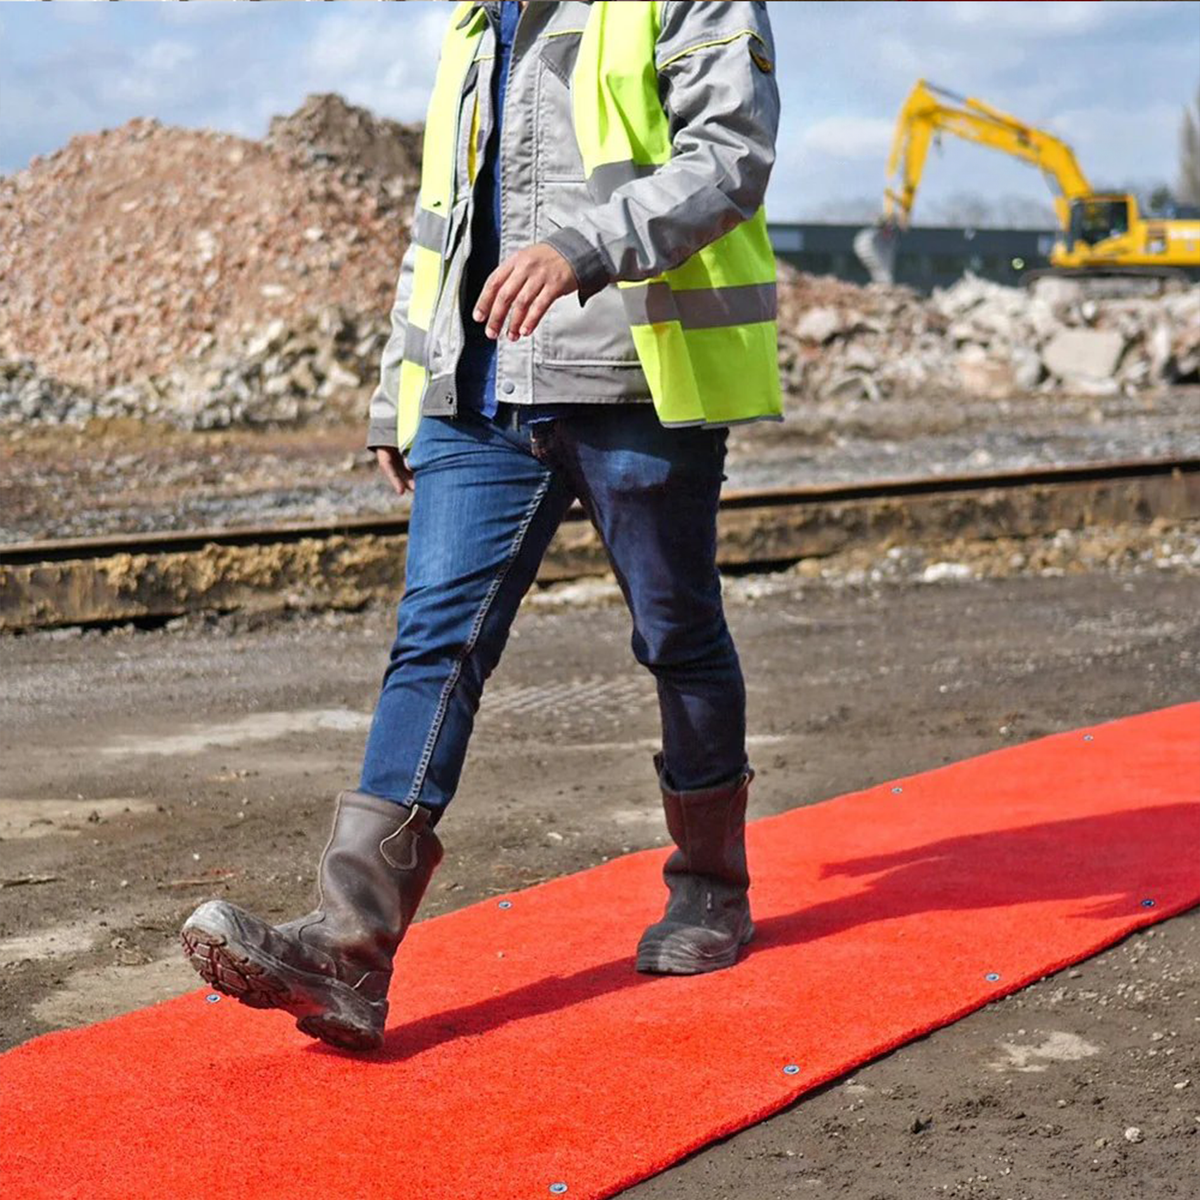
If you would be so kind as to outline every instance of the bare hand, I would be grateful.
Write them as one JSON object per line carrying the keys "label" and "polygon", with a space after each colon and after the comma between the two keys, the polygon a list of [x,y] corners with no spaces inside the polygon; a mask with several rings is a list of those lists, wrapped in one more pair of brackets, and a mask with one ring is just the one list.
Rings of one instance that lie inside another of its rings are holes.
{"label": "bare hand", "polygon": [[381,471],[394,491],[401,496],[415,489],[414,472],[408,466],[401,451],[394,447],[382,447],[376,449],[377,460]]}
{"label": "bare hand", "polygon": [[508,318],[508,339],[513,342],[532,334],[553,302],[578,290],[578,282],[567,260],[553,247],[545,243],[538,243],[511,256],[498,266],[488,279],[473,312],[474,320],[485,324],[488,338],[497,339]]}

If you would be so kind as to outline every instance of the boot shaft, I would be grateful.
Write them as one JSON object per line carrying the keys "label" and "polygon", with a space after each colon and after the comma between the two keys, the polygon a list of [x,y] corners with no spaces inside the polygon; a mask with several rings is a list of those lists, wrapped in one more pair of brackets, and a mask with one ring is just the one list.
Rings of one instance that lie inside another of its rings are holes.
{"label": "boot shaft", "polygon": [[749,785],[755,773],[750,767],[735,779],[707,788],[681,791],[668,786],[661,754],[655,754],[668,832],[676,846],[664,865],[664,876],[670,885],[673,876],[700,876],[741,889],[749,888],[749,877],[745,845],[745,822]]}
{"label": "boot shaft", "polygon": [[432,875],[444,855],[443,846],[429,823],[432,813],[422,805],[405,806],[359,792],[345,791],[338,796],[331,832],[317,868],[318,900],[315,910],[280,927],[281,931],[362,970],[386,971],[415,914]]}

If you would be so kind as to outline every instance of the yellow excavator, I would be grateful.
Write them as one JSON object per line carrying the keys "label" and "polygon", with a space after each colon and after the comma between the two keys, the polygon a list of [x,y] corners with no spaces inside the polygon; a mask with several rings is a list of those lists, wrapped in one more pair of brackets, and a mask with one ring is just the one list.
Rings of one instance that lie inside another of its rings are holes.
{"label": "yellow excavator", "polygon": [[1061,232],[1050,254],[1052,269],[1030,272],[1023,280],[1050,275],[1072,278],[1131,276],[1161,280],[1171,278],[1200,278],[1200,211],[1183,217],[1163,218],[1143,215],[1133,194],[1094,192],[1069,145],[1057,137],[982,102],[918,80],[901,109],[888,162],[883,216],[878,226],[860,231],[854,248],[875,281],[891,282],[899,233],[908,225],[932,140],[945,132],[1008,154],[1041,169],[1051,186]]}

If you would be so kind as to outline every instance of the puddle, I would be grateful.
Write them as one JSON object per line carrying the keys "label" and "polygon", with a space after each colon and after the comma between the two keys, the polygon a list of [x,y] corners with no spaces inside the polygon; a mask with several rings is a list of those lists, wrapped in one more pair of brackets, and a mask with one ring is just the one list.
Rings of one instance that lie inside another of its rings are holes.
{"label": "puddle", "polygon": [[988,1064],[993,1070],[1029,1073],[1040,1073],[1048,1071],[1053,1063],[1077,1061],[1100,1053],[1100,1048],[1071,1033],[1063,1031],[1053,1031],[1038,1045],[1019,1045],[1015,1043],[1004,1042],[999,1045],[1006,1058]]}
{"label": "puddle", "polygon": [[228,747],[256,741],[267,741],[293,734],[323,731],[360,731],[369,728],[371,715],[344,709],[312,710],[254,713],[234,722],[191,725],[186,732],[164,735],[133,735],[121,737],[102,749],[104,755],[182,755],[199,753],[211,747]]}
{"label": "puddle", "polygon": [[129,966],[110,966],[82,969],[69,975],[62,986],[33,1006],[32,1015],[44,1023],[61,1028],[75,1027],[103,1020],[141,1008],[205,986],[177,949],[171,954],[144,964]]}
{"label": "puddle", "polygon": [[0,798],[0,840],[30,839],[57,834],[78,834],[88,828],[91,815],[98,812],[100,819],[127,813],[155,812],[156,806],[152,801],[130,798],[110,798],[91,800]]}

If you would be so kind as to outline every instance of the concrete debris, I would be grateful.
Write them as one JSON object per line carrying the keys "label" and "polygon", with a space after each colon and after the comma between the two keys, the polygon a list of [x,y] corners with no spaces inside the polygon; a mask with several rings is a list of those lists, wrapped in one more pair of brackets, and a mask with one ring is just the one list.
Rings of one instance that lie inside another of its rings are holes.
{"label": "concrete debris", "polygon": [[[791,568],[770,577],[781,587],[793,576],[839,585],[861,587],[898,583],[953,584],[974,580],[1037,576],[1050,577],[1089,574],[1141,575],[1161,572],[1200,577],[1200,521],[1171,522],[1159,519],[1151,523],[1061,530],[1054,534],[1023,538],[957,538],[940,545],[894,546],[882,551],[877,547],[858,545],[825,557],[804,559]],[[725,593],[744,599],[740,588],[754,576],[729,578],[723,583]]]}
{"label": "concrete debris", "polygon": [[[407,220],[419,185],[424,127],[418,124],[404,124],[374,115],[366,109],[351,105],[336,94],[311,95],[294,114],[273,117],[263,145],[297,164],[332,170],[343,186],[356,186],[374,193],[381,209],[398,211]],[[319,242],[326,233],[321,227],[305,230],[306,240]]]}
{"label": "concrete debris", "polygon": [[220,362],[276,321],[296,330],[318,309],[337,306],[363,318],[386,319],[408,233],[419,170],[419,131],[351,107],[335,96],[311,97],[297,113],[275,121],[265,142],[138,119],[119,128],[75,137],[64,147],[0,182],[0,359],[32,361],[41,375],[96,394],[200,362]]}
{"label": "concrete debris", "polygon": [[1043,348],[1042,357],[1050,373],[1066,381],[1089,380],[1095,381],[1112,379],[1126,346],[1125,336],[1116,330],[1080,329],[1060,329]]}
{"label": "concrete debris", "polygon": [[214,430],[240,426],[289,425],[360,418],[377,375],[379,359],[387,337],[387,326],[377,318],[358,318],[338,307],[325,308],[290,325],[279,319],[228,350],[215,350],[199,360],[185,361],[165,372],[94,393],[39,374],[31,360],[0,361],[0,426],[31,423],[80,425],[94,419],[157,419],[188,430]]}
{"label": "concrete debris", "polygon": [[794,329],[795,336],[802,341],[824,344],[843,331],[845,327],[843,316],[838,310],[830,307],[816,307],[806,312],[801,316]]}
{"label": "concrete debris", "polygon": [[1076,281],[1046,277],[1028,289],[1007,287],[969,275],[925,300],[909,288],[876,284],[861,287],[834,279],[806,275],[780,264],[781,373],[793,403],[813,400],[969,396],[993,400],[1034,392],[1105,395],[1200,381],[1200,286],[1171,283],[1160,296],[1136,294],[1093,297]]}
{"label": "concrete debris", "polygon": [[927,565],[923,570],[920,577],[922,582],[931,583],[950,581],[961,581],[971,579],[974,573],[970,565],[965,563],[938,561]]}
{"label": "concrete debris", "polygon": [[[79,425],[95,418],[155,419],[191,430],[363,420],[377,373],[420,170],[421,129],[376,117],[334,95],[311,96],[293,115],[275,118],[262,141],[136,119],[117,129],[84,135],[0,182],[0,425]],[[1044,279],[1027,291],[968,277],[925,300],[910,289],[803,275],[780,264],[781,375],[793,409],[815,400],[846,406],[912,397],[931,402],[968,397],[989,401],[1032,392],[1105,396],[1200,380],[1200,287],[1181,285],[1156,298],[1133,294],[1094,299],[1068,280]]]}

